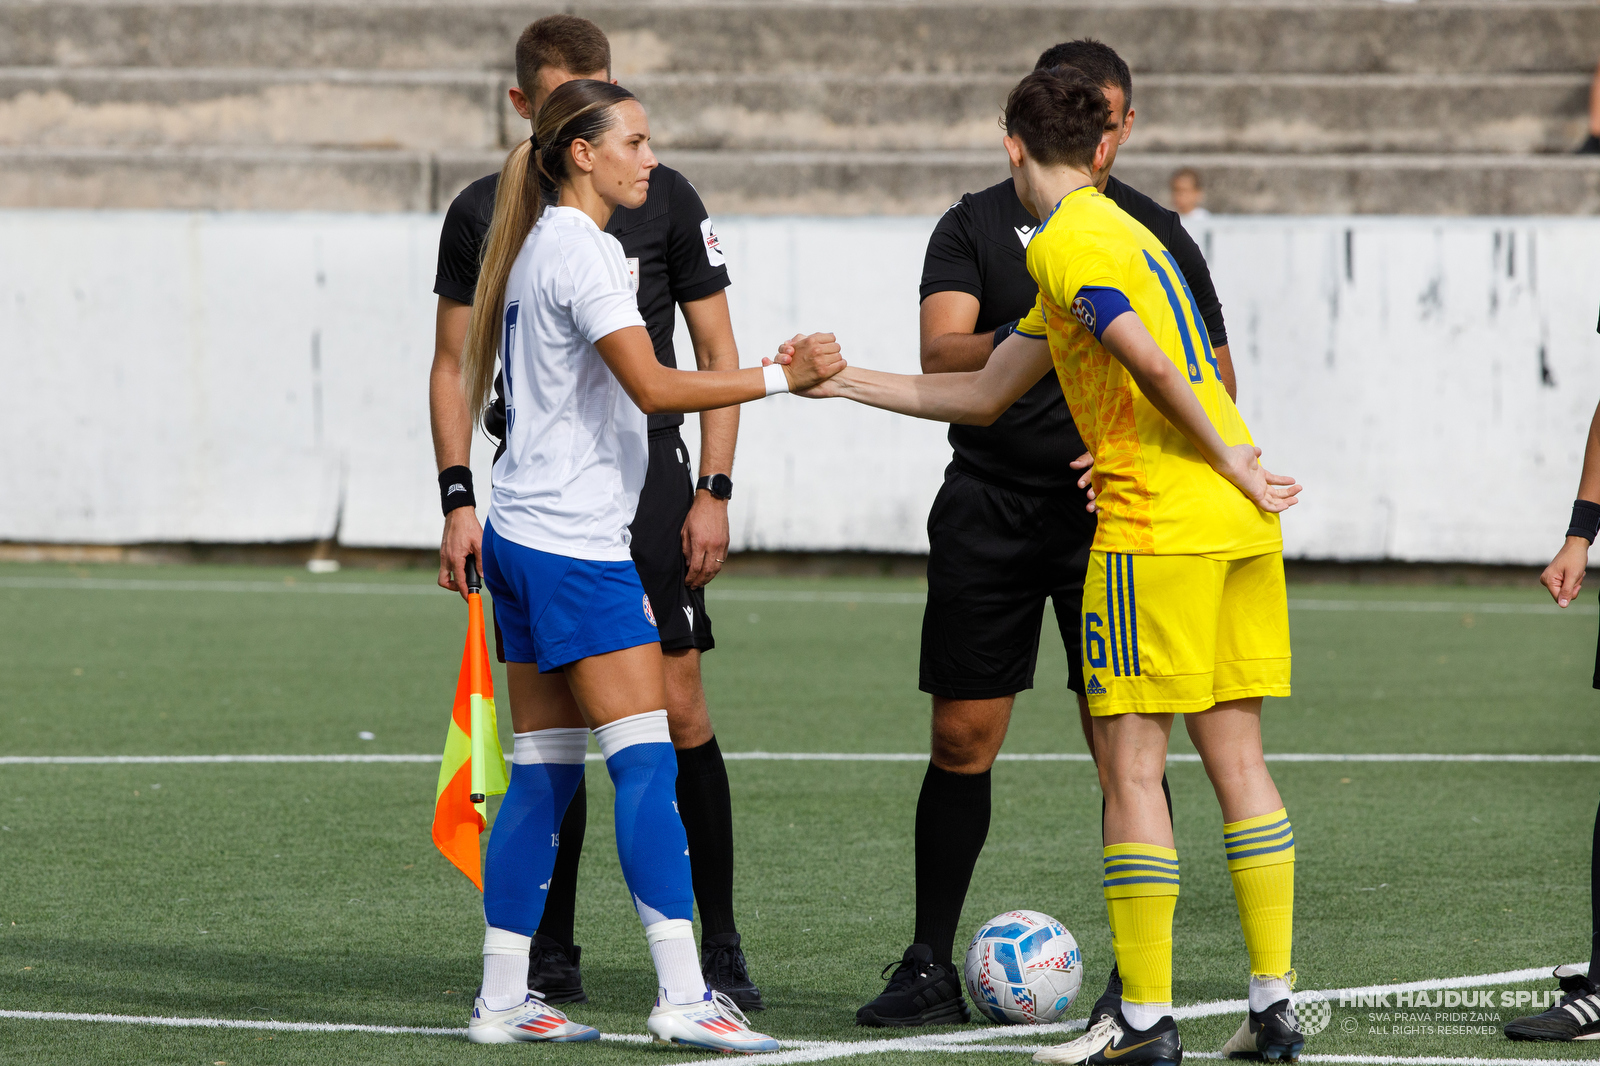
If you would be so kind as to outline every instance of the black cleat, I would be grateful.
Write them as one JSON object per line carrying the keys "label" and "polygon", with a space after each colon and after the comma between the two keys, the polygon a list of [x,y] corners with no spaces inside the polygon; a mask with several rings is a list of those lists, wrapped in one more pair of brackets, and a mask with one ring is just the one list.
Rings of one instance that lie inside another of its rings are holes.
{"label": "black cleat", "polygon": [[702,938],[701,967],[705,982],[709,989],[723,993],[742,1011],[758,1011],[766,1009],[760,990],[751,980],[740,944],[742,939],[738,933]]}
{"label": "black cleat", "polygon": [[1120,1009],[1122,992],[1122,983],[1116,963],[1113,963],[1106,989],[1095,1003],[1088,1017],[1088,1025],[1092,1026],[1103,1017],[1115,1018]]}
{"label": "black cleat", "polygon": [[965,1000],[960,976],[953,968],[933,961],[931,949],[925,945],[915,944],[909,947],[898,964],[892,963],[884,968],[883,975],[888,977],[888,983],[882,994],[858,1010],[856,1020],[858,1025],[873,1027],[912,1027],[934,1024],[964,1024],[972,1017]]}
{"label": "black cleat", "polygon": [[1223,1047],[1222,1053],[1226,1058],[1289,1063],[1297,1062],[1306,1041],[1291,1006],[1291,1001],[1286,998],[1271,1005],[1261,1012],[1251,1010],[1236,1033]]}
{"label": "black cleat", "polygon": [[1515,1019],[1504,1026],[1505,1035],[1512,1040],[1555,1041],[1600,1040],[1600,990],[1588,977],[1584,968],[1563,965],[1554,971],[1563,995],[1559,1003],[1541,1014]]}
{"label": "black cleat", "polygon": [[1072,1066],[1180,1066],[1183,1054],[1180,1037],[1173,1016],[1165,1016],[1147,1030],[1133,1029],[1118,1008],[1115,1015],[1091,1019],[1090,1029],[1082,1036],[1063,1044],[1042,1049],[1033,1056],[1032,1062]]}
{"label": "black cleat", "polygon": [[549,937],[535,933],[530,948],[528,984],[530,990],[541,993],[546,1003],[586,1003],[587,996],[583,988],[579,963],[582,948],[576,945],[566,947]]}

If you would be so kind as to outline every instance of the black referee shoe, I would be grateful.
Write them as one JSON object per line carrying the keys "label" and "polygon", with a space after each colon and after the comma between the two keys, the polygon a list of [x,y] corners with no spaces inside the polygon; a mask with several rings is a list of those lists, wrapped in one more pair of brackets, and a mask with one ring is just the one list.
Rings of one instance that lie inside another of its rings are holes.
{"label": "black referee shoe", "polygon": [[551,938],[535,933],[530,946],[528,985],[530,990],[540,992],[547,1003],[587,1003],[587,996],[582,985],[579,963],[581,948],[575,944],[569,948]]}
{"label": "black referee shoe", "polygon": [[1562,966],[1553,971],[1564,994],[1559,1003],[1541,1014],[1512,1020],[1504,1026],[1505,1035],[1512,1040],[1552,1041],[1600,1040],[1600,992],[1582,967]]}
{"label": "black referee shoe", "polygon": [[871,1027],[912,1027],[934,1024],[962,1024],[970,1021],[970,1012],[966,1003],[960,976],[953,968],[933,961],[931,949],[927,945],[916,944],[909,946],[899,964],[892,963],[884,968],[883,975],[888,976],[888,983],[883,993],[857,1011],[856,1024]]}
{"label": "black referee shoe", "polygon": [[1106,988],[1094,1005],[1088,1017],[1087,1027],[1091,1027],[1103,1017],[1115,1019],[1119,1014],[1123,986],[1117,966],[1114,960]]}
{"label": "black referee shoe", "polygon": [[722,992],[743,1011],[758,1011],[766,1009],[760,990],[751,980],[740,944],[741,940],[739,933],[702,938],[701,969],[706,984],[711,990]]}

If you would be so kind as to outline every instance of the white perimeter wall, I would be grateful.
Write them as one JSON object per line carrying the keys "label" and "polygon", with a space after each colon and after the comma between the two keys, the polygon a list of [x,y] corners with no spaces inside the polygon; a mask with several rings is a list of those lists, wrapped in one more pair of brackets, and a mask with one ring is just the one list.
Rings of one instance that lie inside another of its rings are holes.
{"label": "white perimeter wall", "polygon": [[[161,541],[259,542],[337,537],[353,546],[434,546],[440,526],[426,406],[438,216],[0,211],[0,540],[114,543]],[[1243,410],[1272,468],[1297,475],[1308,489],[1284,525],[1289,553],[1307,557],[1540,563],[1558,546],[1577,479],[1585,428],[1600,396],[1600,219],[1216,218],[1195,234],[1207,251],[1227,318]],[[849,405],[784,397],[745,406],[732,510],[735,548],[926,550],[923,522],[949,456],[943,428]],[[908,372],[917,366],[917,282],[932,218],[731,218],[718,221],[735,283],[729,292],[736,332],[747,363],[797,331],[833,330],[858,364]],[[474,464],[484,485],[490,448],[480,440]],[[680,358],[693,361],[680,328]]]}

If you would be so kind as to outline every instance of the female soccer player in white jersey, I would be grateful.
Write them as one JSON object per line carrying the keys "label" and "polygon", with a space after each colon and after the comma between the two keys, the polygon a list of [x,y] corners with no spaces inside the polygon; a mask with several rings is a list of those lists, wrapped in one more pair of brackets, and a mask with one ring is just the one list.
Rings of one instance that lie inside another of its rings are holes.
{"label": "female soccer player in white jersey", "polygon": [[502,170],[462,366],[471,411],[482,412],[500,355],[507,403],[507,450],[497,463],[483,543],[483,569],[505,645],[515,743],[510,787],[499,810],[486,855],[484,981],[470,1021],[469,1038],[479,1043],[594,1040],[597,1030],[571,1021],[527,989],[528,956],[556,856],[558,827],[582,773],[588,734],[593,731],[616,787],[615,825],[622,869],[644,928],[660,989],[646,1027],[656,1041],[747,1053],[777,1050],[776,1040],[750,1030],[735,1005],[704,985],[692,936],[693,894],[685,834],[674,803],[676,764],[666,719],[663,664],[655,622],[629,553],[629,531],[648,463],[646,413],[710,410],[817,384],[845,366],[831,335],[807,337],[791,365],[722,372],[679,372],[657,362],[619,241],[602,231],[614,208],[644,204],[654,159],[645,111],[629,91],[598,80],[575,80],[556,89],[539,113],[535,141],[517,147]]}

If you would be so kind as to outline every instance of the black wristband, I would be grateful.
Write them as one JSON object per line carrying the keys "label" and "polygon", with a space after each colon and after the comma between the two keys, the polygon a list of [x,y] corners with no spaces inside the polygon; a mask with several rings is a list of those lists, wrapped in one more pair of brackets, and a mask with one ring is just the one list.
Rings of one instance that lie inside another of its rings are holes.
{"label": "black wristband", "polygon": [[464,506],[475,506],[472,472],[465,466],[454,466],[441,471],[438,476],[443,513],[447,515],[454,509]]}
{"label": "black wristband", "polygon": [[1586,500],[1575,500],[1568,529],[1565,535],[1582,537],[1592,544],[1600,532],[1600,505]]}
{"label": "black wristband", "polygon": [[1020,318],[1004,324],[996,328],[993,333],[993,343],[994,347],[998,347],[1007,337],[1013,333],[1020,322]]}

